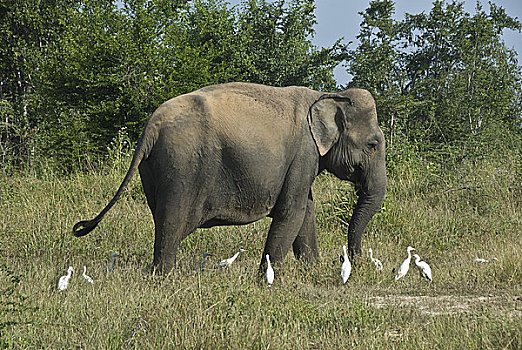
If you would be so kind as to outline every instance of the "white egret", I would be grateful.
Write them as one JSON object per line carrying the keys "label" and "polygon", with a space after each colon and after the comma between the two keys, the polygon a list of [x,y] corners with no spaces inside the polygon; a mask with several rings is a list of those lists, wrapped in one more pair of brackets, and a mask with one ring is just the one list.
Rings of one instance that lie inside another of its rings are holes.
{"label": "white egret", "polygon": [[271,286],[274,280],[274,271],[271,265],[270,259],[268,254],[266,254],[267,268],[265,276],[266,281],[269,287]]}
{"label": "white egret", "polygon": [[204,251],[203,256],[201,263],[194,269],[194,271],[198,271],[203,269],[205,264],[206,264],[206,260],[207,256],[211,256],[213,255],[207,252],[205,252]]}
{"label": "white egret", "polygon": [[408,256],[402,263],[399,268],[396,277],[395,275],[395,279],[396,281],[401,278],[405,276],[407,273],[408,272],[411,259],[411,251],[416,249],[412,248],[414,247],[408,246],[407,249]]}
{"label": "white egret", "polygon": [[244,252],[244,249],[240,248],[238,252],[234,254],[231,258],[225,259],[219,262],[215,267],[216,268],[220,267],[222,268],[226,268],[230,266],[233,263],[240,253]]}
{"label": "white egret", "polygon": [[72,266],[69,266],[67,275],[61,276],[58,283],[58,289],[61,291],[65,290],[68,286],[69,280],[71,277],[74,270]]}
{"label": "white egret", "polygon": [[371,261],[375,264],[375,266],[378,271],[382,271],[383,270],[383,266],[380,260],[373,258],[373,253],[372,248],[369,248],[369,252]]}
{"label": "white egret", "polygon": [[347,246],[343,245],[343,262],[341,268],[341,273],[340,273],[342,278],[343,284],[346,283],[351,273],[351,269],[352,267],[347,254],[346,247]]}
{"label": "white egret", "polygon": [[415,263],[419,270],[420,276],[429,280],[432,281],[432,274],[430,266],[424,261],[421,261],[420,257],[418,254],[414,254],[413,256],[415,260]]}
{"label": "white egret", "polygon": [[86,274],[86,266],[83,266],[83,271],[82,275],[85,280],[90,283],[93,284],[93,279],[89,276]]}
{"label": "white egret", "polygon": [[474,262],[479,263],[488,263],[496,261],[497,261],[499,260],[495,257],[492,257],[491,260],[489,260],[482,258],[476,258],[474,261]]}

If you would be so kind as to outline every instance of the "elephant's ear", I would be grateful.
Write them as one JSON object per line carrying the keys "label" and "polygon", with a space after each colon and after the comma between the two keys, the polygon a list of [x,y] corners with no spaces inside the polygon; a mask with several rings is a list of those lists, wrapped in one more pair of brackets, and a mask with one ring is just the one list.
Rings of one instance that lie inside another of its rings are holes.
{"label": "elephant's ear", "polygon": [[342,116],[343,112],[340,106],[337,102],[338,96],[334,94],[327,94],[329,95],[324,95],[311,106],[309,113],[308,120],[313,138],[318,148],[320,155],[324,156],[330,149],[338,139],[340,134],[338,123]]}

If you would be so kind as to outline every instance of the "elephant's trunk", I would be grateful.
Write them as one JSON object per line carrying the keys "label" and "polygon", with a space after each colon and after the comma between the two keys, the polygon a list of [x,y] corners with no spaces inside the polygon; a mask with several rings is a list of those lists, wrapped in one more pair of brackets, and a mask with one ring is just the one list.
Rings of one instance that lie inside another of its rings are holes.
{"label": "elephant's trunk", "polygon": [[359,198],[353,211],[348,230],[348,245],[350,253],[352,257],[356,254],[361,255],[361,240],[363,232],[370,220],[380,208],[386,192],[386,178],[385,163],[383,159],[382,161],[378,162],[378,166],[370,171],[363,171],[360,182],[355,183],[358,187],[357,194]]}

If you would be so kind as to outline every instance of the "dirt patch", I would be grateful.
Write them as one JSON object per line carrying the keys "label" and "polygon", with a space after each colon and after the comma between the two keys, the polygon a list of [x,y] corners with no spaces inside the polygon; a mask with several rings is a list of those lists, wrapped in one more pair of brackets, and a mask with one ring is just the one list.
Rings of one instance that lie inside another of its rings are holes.
{"label": "dirt patch", "polygon": [[472,313],[486,309],[490,312],[500,314],[507,314],[511,316],[515,316],[522,317],[522,297],[512,296],[417,296],[390,295],[386,296],[370,297],[367,304],[380,308],[392,307],[413,308],[422,313],[433,316],[462,313]]}

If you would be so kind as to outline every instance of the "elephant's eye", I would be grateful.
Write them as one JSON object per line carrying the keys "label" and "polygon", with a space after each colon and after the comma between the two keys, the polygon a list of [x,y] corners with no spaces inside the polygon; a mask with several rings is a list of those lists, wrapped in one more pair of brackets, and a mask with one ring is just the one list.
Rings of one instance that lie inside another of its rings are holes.
{"label": "elephant's eye", "polygon": [[377,140],[373,140],[369,142],[368,143],[368,149],[373,152],[374,151],[375,151],[377,147],[379,142]]}

